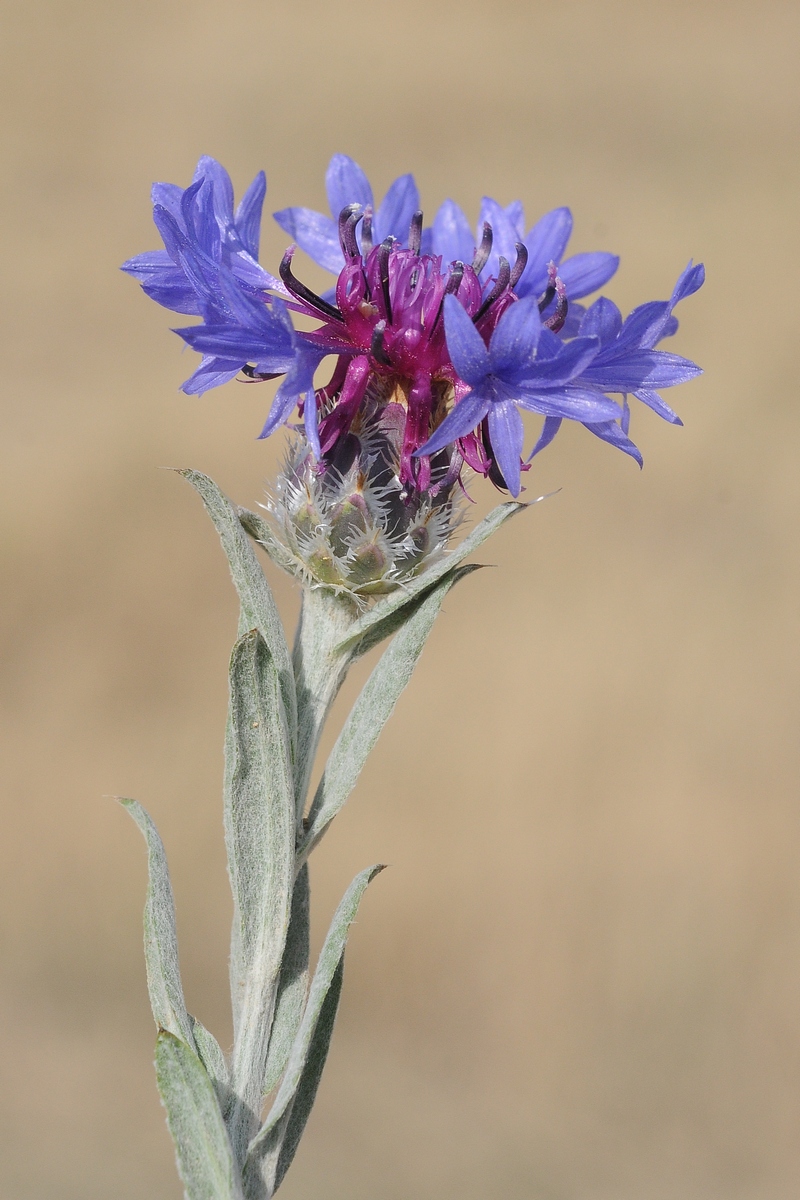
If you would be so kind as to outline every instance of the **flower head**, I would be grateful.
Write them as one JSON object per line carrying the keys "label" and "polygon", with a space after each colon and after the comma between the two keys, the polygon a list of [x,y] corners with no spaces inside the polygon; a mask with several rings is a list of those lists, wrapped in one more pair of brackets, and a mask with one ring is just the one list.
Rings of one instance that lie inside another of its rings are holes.
{"label": "flower head", "polygon": [[[201,158],[191,186],[154,185],[154,218],[166,248],[131,259],[124,267],[157,302],[178,312],[202,317],[202,323],[175,331],[204,358],[183,389],[198,394],[242,374],[251,380],[283,376],[261,435],[269,435],[299,410],[309,451],[300,453],[293,471],[305,481],[334,470],[342,480],[355,462],[368,474],[376,428],[382,430],[381,488],[391,488],[412,515],[445,502],[467,466],[517,495],[530,459],[552,440],[565,419],[582,423],[595,435],[642,460],[629,436],[630,394],[672,423],[680,423],[659,392],[699,372],[693,362],[655,348],[678,327],[672,309],[703,284],[703,267],[689,265],[669,299],[639,306],[624,322],[615,304],[602,296],[587,309],[575,302],[604,285],[617,269],[618,258],[603,251],[564,257],[572,226],[570,210],[558,207],[525,231],[524,213],[518,201],[506,207],[485,197],[474,236],[461,209],[448,199],[426,230],[413,176],[397,178],[376,211],[371,187],[359,165],[345,155],[335,155],[325,176],[332,216],[293,206],[274,215],[293,239],[274,277],[257,263],[259,222],[266,184],[259,174],[235,210],[230,177],[214,159]],[[298,246],[337,277],[334,289],[322,296],[314,292],[295,273],[294,256]],[[523,412],[544,418],[539,438],[525,463]],[[327,384],[315,384],[317,370],[327,357],[335,359]],[[291,314],[313,319],[313,329],[296,330]]]}

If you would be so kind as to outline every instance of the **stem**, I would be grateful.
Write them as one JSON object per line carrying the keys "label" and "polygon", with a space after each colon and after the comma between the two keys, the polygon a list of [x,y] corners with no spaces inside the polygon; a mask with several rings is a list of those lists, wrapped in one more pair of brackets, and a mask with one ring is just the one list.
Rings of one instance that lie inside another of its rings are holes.
{"label": "stem", "polygon": [[303,816],[314,761],[324,723],[347,673],[351,660],[348,654],[334,654],[333,649],[345,636],[360,613],[351,598],[337,595],[323,588],[314,589],[304,588],[301,610],[293,652],[293,662],[297,693],[298,715],[297,748],[295,771],[296,822],[299,837],[302,831]]}

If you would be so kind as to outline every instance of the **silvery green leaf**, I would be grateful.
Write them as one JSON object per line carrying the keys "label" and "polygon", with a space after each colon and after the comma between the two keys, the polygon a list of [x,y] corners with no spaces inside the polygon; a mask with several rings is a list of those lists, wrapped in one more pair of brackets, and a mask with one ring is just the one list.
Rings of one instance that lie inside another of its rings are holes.
{"label": "silvery green leaf", "polygon": [[452,570],[430,590],[403,611],[402,624],[372,672],[346,720],[328,759],[306,822],[306,833],[298,853],[301,858],[309,854],[349,796],[370,753],[410,678],[447,593],[465,575],[479,568],[472,565]]}
{"label": "silvery green leaf", "polygon": [[280,1145],[272,1190],[276,1192],[293,1160],[312,1109],[328,1054],[342,989],[344,964],[344,953],[339,962],[323,1002],[308,1051],[306,1062],[288,1118]]}
{"label": "silvery green leaf", "polygon": [[308,983],[309,941],[309,883],[308,868],[305,864],[298,874],[294,888],[290,920],[280,972],[275,1010],[270,1036],[263,1094],[268,1095],[277,1085],[286,1067],[290,1051],[302,1017]]}
{"label": "silvery green leaf", "polygon": [[231,963],[231,976],[234,1006],[234,1043],[231,1065],[231,1085],[236,1097],[229,1118],[235,1153],[243,1150],[257,1123],[261,1105],[270,1027],[289,920],[295,868],[294,796],[289,737],[278,672],[267,644],[256,629],[238,640],[231,658],[229,719],[226,740],[224,819],[229,868],[235,907]]}
{"label": "silvery green leaf", "polygon": [[145,838],[148,852],[148,886],[144,914],[144,941],[148,989],[154,1020],[159,1027],[180,1038],[190,1046],[194,1046],[191,1020],[186,1011],[179,967],[174,901],[163,844],[152,820],[142,806],[133,799],[121,798],[120,802],[130,814]]}
{"label": "silvery green leaf", "polygon": [[240,522],[245,530],[257,543],[261,545],[275,564],[288,571],[292,571],[296,564],[292,555],[277,537],[268,522],[258,514],[237,505],[237,510]]}
{"label": "silvery green leaf", "polygon": [[187,1200],[243,1200],[240,1179],[213,1086],[200,1060],[191,1048],[168,1031],[162,1030],[158,1035],[155,1060],[158,1085],[167,1114],[167,1121],[176,1149],[179,1170],[185,1189]]}
{"label": "silvery green leaf", "polygon": [[519,502],[508,502],[498,506],[453,550],[444,554],[440,560],[404,586],[378,602],[351,625],[345,637],[335,648],[340,651],[350,649],[356,657],[360,656],[393,632],[403,622],[402,612],[418,597],[455,568],[507,520],[530,506]]}
{"label": "silvery green leaf", "polygon": [[189,1019],[192,1025],[195,1046],[199,1057],[214,1086],[221,1111],[226,1112],[230,1098],[230,1075],[224,1055],[216,1039],[199,1021],[190,1014]]}
{"label": "silvery green leaf", "polygon": [[[266,1121],[249,1146],[244,1175],[247,1195],[253,1200],[272,1195],[275,1189],[282,1147],[290,1129],[293,1106],[299,1102],[298,1115],[299,1130],[293,1125],[291,1158],[311,1106],[329,1043],[341,981],[342,962],[349,929],[354,919],[362,896],[369,883],[384,867],[377,865],[363,871],[353,881],[339,905],[321,951],[302,1021],[294,1042],[284,1076]],[[326,999],[334,988],[330,1005],[326,1006]]]}
{"label": "silvery green leaf", "polygon": [[209,477],[197,471],[188,469],[179,471],[199,493],[220,537],[242,607],[241,633],[257,628],[273,656],[279,674],[292,742],[294,742],[296,726],[296,698],[289,649],[271,590],[248,537],[242,528],[236,508]]}

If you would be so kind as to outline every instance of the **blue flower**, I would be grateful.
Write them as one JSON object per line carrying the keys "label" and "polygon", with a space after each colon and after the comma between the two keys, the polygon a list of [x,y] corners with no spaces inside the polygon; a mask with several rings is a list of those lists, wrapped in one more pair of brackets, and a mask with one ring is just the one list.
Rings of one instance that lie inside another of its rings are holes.
{"label": "blue flower", "polygon": [[442,256],[444,264],[456,260],[469,263],[485,238],[485,225],[489,225],[491,232],[488,255],[478,273],[483,280],[499,277],[501,255],[511,264],[516,260],[518,244],[522,244],[527,255],[526,265],[514,287],[518,297],[541,296],[547,289],[549,263],[556,265],[574,313],[583,312],[573,302],[601,288],[615,273],[619,264],[618,256],[604,252],[580,253],[562,261],[572,230],[573,221],[570,210],[565,207],[555,209],[543,216],[525,235],[523,205],[517,201],[504,208],[494,199],[483,197],[476,234],[472,233],[463,211],[451,200],[446,200],[439,209],[426,239],[432,253]]}
{"label": "blue flower", "polygon": [[[362,168],[349,156],[338,154],[332,157],[326,175],[326,188],[332,216],[325,215],[304,207],[290,207],[273,214],[277,223],[314,261],[337,276],[346,264],[340,243],[339,218],[343,210],[354,203],[370,213],[374,207],[372,188]],[[403,244],[407,243],[412,218],[419,208],[419,193],[412,174],[406,174],[395,180],[372,218],[372,240],[377,245],[391,236]]]}
{"label": "blue flower", "polygon": [[[676,283],[670,300],[649,302],[634,309],[624,321],[617,306],[605,297],[601,297],[591,305],[583,317],[579,330],[581,336],[598,338],[601,350],[578,379],[579,385],[625,396],[620,421],[584,422],[591,432],[633,457],[641,466],[643,462],[640,451],[628,436],[630,413],[627,396],[633,395],[670,423],[681,425],[681,420],[659,394],[660,389],[680,384],[702,373],[702,369],[690,360],[678,355],[653,349],[660,341],[676,332],[679,325],[672,312],[679,302],[699,290],[705,279],[704,265],[690,262]],[[559,419],[551,418],[545,421],[542,433],[530,457],[538,453],[553,440],[561,424]]]}
{"label": "blue flower", "polygon": [[168,309],[188,315],[203,315],[203,296],[198,294],[193,278],[188,276],[176,249],[176,241],[172,234],[174,226],[196,252],[216,264],[224,263],[242,285],[253,290],[271,289],[285,292],[280,282],[257,263],[261,215],[266,189],[266,179],[263,171],[256,176],[235,211],[233,188],[227,171],[212,158],[203,155],[198,163],[192,184],[186,189],[167,183],[154,183],[152,193],[154,220],[163,237],[166,227],[165,249],[145,253],[128,260],[121,269],[138,279],[147,295]]}
{"label": "blue flower", "polygon": [[445,330],[450,358],[459,377],[469,388],[428,441],[418,449],[417,455],[431,455],[470,434],[487,418],[490,445],[508,489],[515,497],[520,492],[520,465],[524,434],[519,408],[559,419],[567,418],[584,422],[613,419],[622,413],[619,405],[601,394],[574,382],[592,361],[601,347],[597,337],[579,337],[565,344],[543,327],[536,301],[529,297],[509,306],[499,319],[487,348],[471,317],[451,294],[444,299]]}

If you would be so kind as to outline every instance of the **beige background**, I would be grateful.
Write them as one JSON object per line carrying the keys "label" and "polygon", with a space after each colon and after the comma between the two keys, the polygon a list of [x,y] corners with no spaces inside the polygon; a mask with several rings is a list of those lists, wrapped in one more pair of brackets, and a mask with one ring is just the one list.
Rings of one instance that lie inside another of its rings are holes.
{"label": "beige background", "polygon": [[[140,925],[146,866],[138,832],[107,796],[133,794],[154,813],[168,847],[176,889],[189,1005],[225,1040],[228,899],[221,845],[219,799],[227,656],[235,630],[235,599],[212,529],[186,484],[157,466],[196,465],[243,503],[257,503],[281,446],[256,442],[271,391],[233,384],[198,401],[176,392],[193,359],[167,330],[176,322],[116,270],[123,258],[156,245],[147,196],[153,178],[186,183],[201,152],[224,160],[240,192],[262,165],[269,175],[268,211],[294,203],[324,207],[323,171],[334,150],[357,157],[381,194],[399,172],[415,171],[430,216],[448,194],[475,216],[481,193],[524,201],[530,219],[563,202],[575,211],[574,249],[616,249],[624,262],[608,292],[624,307],[667,295],[689,256],[706,260],[709,284],[684,306],[676,347],[705,365],[706,377],[673,393],[687,427],[675,430],[640,408],[633,420],[646,471],[576,428],[562,435],[529,476],[532,492],[561,491],[499,534],[483,557],[496,564],[452,594],[412,684],[313,870],[317,937],[354,871],[378,859],[393,864],[369,892],[351,941],[342,1014],[317,1108],[283,1195],[298,1200],[786,1200],[800,1191],[800,830],[797,780],[800,673],[797,632],[800,402],[796,366],[799,249],[797,64],[800,11],[793,3],[381,0],[351,6],[322,0],[7,0],[3,7],[2,293],[3,799],[0,856],[0,1200],[177,1200],[180,1194],[151,1068],[153,1030],[145,992]],[[261,258],[274,265],[286,239],[269,221]],[[297,597],[288,581],[274,579],[281,608],[292,621]],[[489,486],[475,487],[481,513],[495,501]]]}

